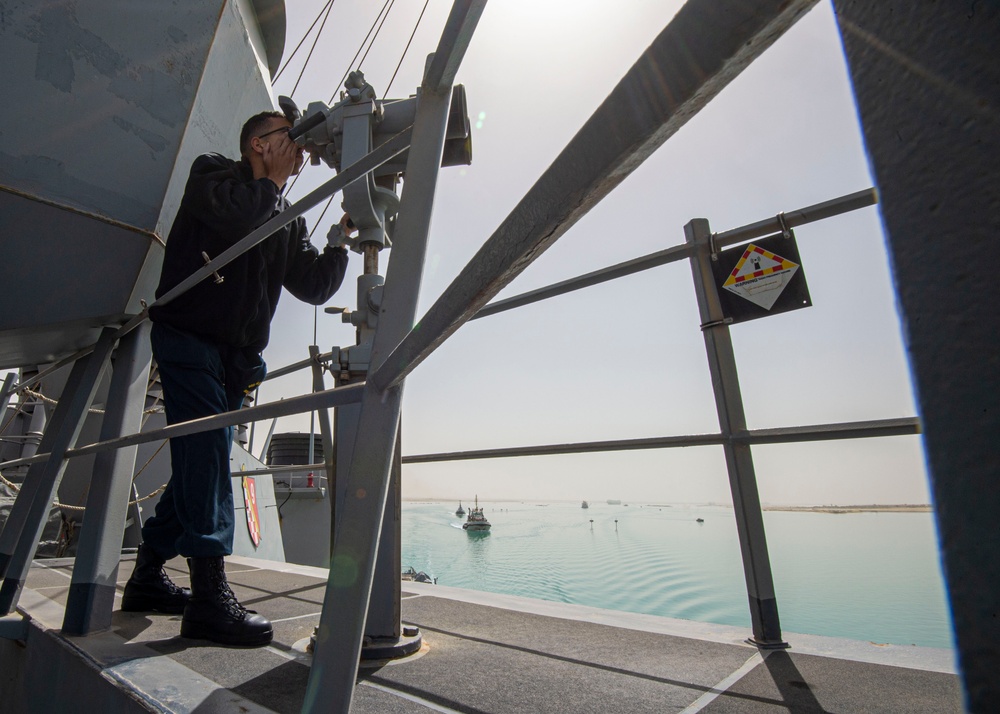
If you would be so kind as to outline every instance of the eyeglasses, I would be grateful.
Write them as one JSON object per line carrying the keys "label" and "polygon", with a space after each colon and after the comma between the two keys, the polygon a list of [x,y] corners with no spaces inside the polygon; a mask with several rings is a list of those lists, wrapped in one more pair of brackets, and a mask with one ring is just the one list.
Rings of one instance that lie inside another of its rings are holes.
{"label": "eyeglasses", "polygon": [[256,138],[261,139],[272,134],[280,132],[284,132],[286,133],[290,131],[290,127],[280,127],[280,128],[267,132],[256,137]]}

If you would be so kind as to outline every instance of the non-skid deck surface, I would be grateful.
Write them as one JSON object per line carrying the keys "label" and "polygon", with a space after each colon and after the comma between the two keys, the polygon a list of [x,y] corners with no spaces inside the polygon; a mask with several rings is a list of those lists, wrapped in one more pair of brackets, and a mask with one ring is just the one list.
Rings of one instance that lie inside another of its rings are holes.
{"label": "non-skid deck surface", "polygon": [[[404,583],[403,621],[421,628],[426,646],[410,660],[360,671],[352,711],[360,714],[405,712],[524,713],[563,712],[720,714],[724,712],[962,712],[959,683],[942,651],[788,635],[793,649],[763,652],[741,641],[748,634],[738,629],[476,593],[439,586]],[[255,649],[226,648],[179,638],[179,617],[115,612],[112,632],[85,638],[66,638],[100,673],[152,710],[212,712],[300,712],[311,662],[303,647],[318,622],[325,585],[325,573],[316,569],[235,558],[227,564],[230,581],[241,602],[273,620],[276,638],[270,647]],[[73,561],[37,561],[29,576],[20,607],[57,638]],[[188,582],[183,560],[168,563],[169,574],[180,584]],[[131,562],[122,562],[119,591],[131,569]]]}

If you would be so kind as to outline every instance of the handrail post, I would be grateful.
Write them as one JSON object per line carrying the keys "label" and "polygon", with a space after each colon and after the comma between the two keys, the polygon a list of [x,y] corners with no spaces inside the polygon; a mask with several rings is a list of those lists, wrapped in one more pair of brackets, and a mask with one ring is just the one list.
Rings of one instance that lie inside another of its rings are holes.
{"label": "handrail post", "polygon": [[[370,598],[396,440],[402,394],[401,384],[384,393],[366,383],[361,403],[357,439],[344,483],[345,506],[338,510],[328,582],[316,638],[314,658],[307,688],[304,714],[334,712],[349,713]],[[393,258],[389,265],[379,322],[374,341],[372,363],[380,350],[383,356],[412,327],[424,258],[437,169],[440,160],[451,95],[450,85],[445,92],[422,94],[414,126],[414,140],[410,150],[407,173],[394,239]]]}
{"label": "handrail post", "polygon": [[708,220],[695,218],[684,227],[686,242],[693,247],[691,266],[717,408],[743,561],[753,632],[750,642],[764,648],[780,648],[789,646],[782,639],[760,503],[750,445],[733,441],[732,435],[746,431],[746,422],[731,337],[713,277],[711,235]]}
{"label": "handrail post", "polygon": [[[402,382],[384,391],[366,381],[358,424],[358,434],[345,483],[345,507],[337,516],[328,582],[302,714],[349,713],[351,706],[373,581],[381,530],[391,486],[391,474],[398,445]],[[416,116],[390,261],[370,361],[373,367],[385,358],[414,325],[436,186],[444,145],[454,77],[485,4],[485,0],[456,0],[434,57],[425,73]]]}
{"label": "handrail post", "polygon": [[52,454],[49,459],[30,468],[0,537],[0,575],[5,578],[0,591],[0,615],[9,614],[17,603],[44,527],[49,510],[67,466],[66,453],[78,437],[116,340],[114,328],[109,327],[104,329],[93,351],[75,363],[64,389],[64,396],[60,400],[43,436],[40,448]]}
{"label": "handrail post", "polygon": [[10,394],[12,389],[13,382],[15,377],[14,373],[9,373],[6,377],[0,390],[0,430],[4,425],[4,420],[6,416]]}
{"label": "handrail post", "polygon": [[[62,628],[67,634],[84,635],[110,628],[121,549],[138,446],[132,445],[118,450],[102,452],[96,455],[86,507],[86,516],[80,537]],[[101,440],[110,439],[140,430],[152,356],[149,338],[150,322],[145,322],[122,339],[112,365],[112,376],[106,411],[101,428]]]}

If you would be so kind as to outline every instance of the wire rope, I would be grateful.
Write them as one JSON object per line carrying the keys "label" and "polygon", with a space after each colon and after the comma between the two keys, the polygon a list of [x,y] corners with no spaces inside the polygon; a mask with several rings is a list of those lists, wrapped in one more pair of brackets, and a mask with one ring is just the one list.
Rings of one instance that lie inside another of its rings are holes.
{"label": "wire rope", "polygon": [[430,0],[426,0],[417,21],[395,69],[383,95],[382,99],[385,99],[392,85],[403,62],[413,40],[423,16],[428,6]]}
{"label": "wire rope", "polygon": [[[358,64],[358,69],[361,69],[367,56],[374,44],[394,4],[395,0],[386,0],[358,50],[353,58],[340,82],[337,86],[342,86],[350,72],[350,68],[361,53],[365,48],[366,42],[368,46],[364,53],[361,60]],[[310,239],[318,228],[327,211],[331,205],[334,198],[332,195],[328,200],[309,234]],[[336,93],[331,98],[329,103],[333,103]],[[422,10],[420,18],[424,15]],[[369,37],[371,37],[371,41],[367,42]],[[374,36],[371,35],[374,30]],[[406,52],[404,48],[404,57]],[[426,2],[424,8],[426,10]],[[408,42],[407,48],[410,46]],[[418,25],[420,20],[418,19]],[[412,40],[412,34],[410,39]]]}
{"label": "wire rope", "polygon": [[309,27],[285,62],[274,76],[272,81],[276,82],[288,66],[311,32],[327,8],[332,5],[335,0],[328,0],[326,5],[321,9]]}
{"label": "wire rope", "polygon": [[[349,64],[347,69],[337,86],[338,88],[343,85],[352,67],[364,48],[375,27],[382,15],[394,0],[386,0],[382,8],[379,12],[372,25],[362,42],[361,45]],[[336,97],[337,89],[330,99],[328,103],[332,104]]]}
{"label": "wire rope", "polygon": [[[360,70],[379,35],[394,5],[395,0],[386,0],[376,17],[357,51],[349,64],[347,69],[337,86],[342,86],[355,62],[364,49],[364,54],[358,64],[358,69]],[[426,0],[410,36],[383,96],[384,99],[396,77],[403,62],[430,1]],[[319,227],[334,199],[332,195],[326,203],[320,215],[314,223],[309,235],[310,239]],[[290,192],[301,175],[300,171],[289,187],[288,192]],[[312,49],[303,68],[303,74],[312,54]],[[328,103],[332,104],[336,96],[336,92],[330,99]],[[316,38],[317,42],[323,27],[321,26]],[[295,87],[299,86],[297,81]],[[315,48],[316,40],[313,45]]]}
{"label": "wire rope", "polygon": [[330,14],[335,0],[331,0],[327,8],[325,15],[308,54],[299,75],[289,96],[293,96],[300,83],[314,51],[317,45]]}
{"label": "wire rope", "polygon": [[[377,38],[378,32],[376,29],[376,24],[381,30],[380,18],[384,24],[384,20],[383,13],[387,18],[388,12],[387,8],[390,9],[395,0],[386,0],[372,24],[369,30],[348,66],[347,70],[341,79],[337,86],[341,86],[346,79],[351,67],[365,48],[365,46],[374,31]],[[331,196],[309,234],[310,239],[315,232],[332,202],[333,198]],[[292,91],[294,93],[302,77],[312,55],[312,49],[311,49],[297,81]],[[303,170],[294,178],[286,191],[286,196],[290,194],[302,173],[304,172],[305,166],[303,166]],[[321,32],[323,28],[322,25],[312,47],[314,48]],[[329,101],[328,104],[332,104],[336,96],[336,91]],[[331,0],[330,4],[323,9],[332,8],[332,3],[336,0]],[[313,22],[313,27],[320,17],[317,16],[316,21]],[[372,43],[374,43],[375,38],[372,38]],[[329,14],[329,10],[327,10],[327,17]],[[320,14],[324,11],[321,9]]]}
{"label": "wire rope", "polygon": [[396,0],[390,0],[389,6],[378,27],[373,38],[359,64],[359,70],[363,65],[379,34]]}

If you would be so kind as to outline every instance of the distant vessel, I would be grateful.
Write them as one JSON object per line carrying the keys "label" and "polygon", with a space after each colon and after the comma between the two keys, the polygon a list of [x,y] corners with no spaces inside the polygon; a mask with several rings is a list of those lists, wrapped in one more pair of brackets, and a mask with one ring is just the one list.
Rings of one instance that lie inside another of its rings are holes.
{"label": "distant vessel", "polygon": [[482,509],[478,507],[478,496],[476,496],[475,505],[469,512],[466,523],[462,525],[464,529],[471,532],[480,532],[490,530],[491,525],[485,516]]}
{"label": "distant vessel", "polygon": [[705,522],[703,518],[698,518],[697,517],[696,522],[701,523]]}
{"label": "distant vessel", "polygon": [[584,509],[590,508],[588,502],[584,500],[581,507]]}
{"label": "distant vessel", "polygon": [[465,515],[465,511],[461,504],[460,500],[459,506],[455,513],[455,515],[460,517]]}
{"label": "distant vessel", "polygon": [[610,499],[606,501],[608,505],[621,505],[621,500],[616,500]]}

